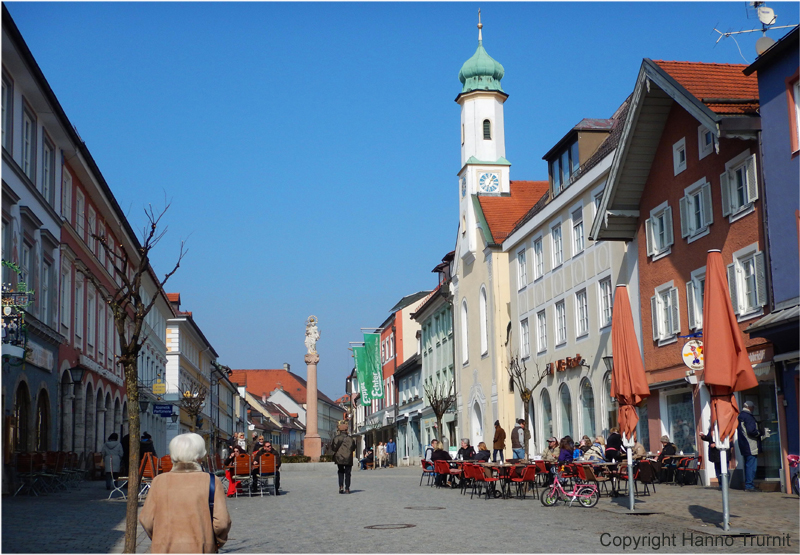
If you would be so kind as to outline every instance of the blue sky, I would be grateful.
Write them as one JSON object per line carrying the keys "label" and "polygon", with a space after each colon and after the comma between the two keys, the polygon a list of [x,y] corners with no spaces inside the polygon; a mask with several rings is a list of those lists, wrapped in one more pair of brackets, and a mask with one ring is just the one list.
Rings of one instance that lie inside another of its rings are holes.
{"label": "blue sky", "polygon": [[[304,322],[311,313],[319,317],[319,388],[334,399],[344,393],[344,380],[352,365],[347,342],[360,340],[360,327],[378,326],[401,296],[436,286],[431,269],[454,247],[458,222],[459,106],[453,101],[459,92],[458,70],[477,48],[477,9],[482,8],[484,47],[504,68],[506,156],[512,163],[512,179],[547,179],[546,165],[540,158],[581,118],[608,118],[631,92],[643,58],[745,64],[733,39],[718,40],[714,30],[733,31],[759,27],[752,9],[743,1],[702,3],[254,3],[130,3],[10,2],[6,4],[49,82],[136,229],[141,229],[144,205],[170,199],[169,232],[152,258],[157,274],[171,269],[181,238],[188,238],[189,253],[166,289],[178,293],[225,363],[234,368],[280,368],[285,361],[304,377]],[[798,22],[796,3],[773,3],[779,26]],[[743,55],[752,63],[759,33],[736,36]],[[768,33],[778,39],[785,29]]]}

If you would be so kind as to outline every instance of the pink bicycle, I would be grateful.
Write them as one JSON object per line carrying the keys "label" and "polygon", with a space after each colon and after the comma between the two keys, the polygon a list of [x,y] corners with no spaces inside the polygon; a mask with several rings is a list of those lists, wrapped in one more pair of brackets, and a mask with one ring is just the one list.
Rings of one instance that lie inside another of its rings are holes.
{"label": "pink bicycle", "polygon": [[600,496],[596,485],[588,484],[573,484],[572,492],[565,491],[561,484],[559,479],[562,477],[561,470],[554,472],[553,483],[550,488],[541,494],[540,499],[543,505],[547,507],[553,507],[560,499],[571,506],[576,500],[582,507],[589,508],[594,507],[599,501]]}

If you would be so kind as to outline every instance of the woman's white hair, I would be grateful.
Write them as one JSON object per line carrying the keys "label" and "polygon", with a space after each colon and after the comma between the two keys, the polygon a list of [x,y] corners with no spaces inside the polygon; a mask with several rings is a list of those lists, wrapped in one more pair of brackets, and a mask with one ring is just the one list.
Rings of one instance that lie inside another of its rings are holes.
{"label": "woman's white hair", "polygon": [[207,453],[204,440],[200,435],[193,433],[186,433],[175,436],[170,442],[169,447],[170,455],[173,463],[181,463],[196,462],[204,458]]}

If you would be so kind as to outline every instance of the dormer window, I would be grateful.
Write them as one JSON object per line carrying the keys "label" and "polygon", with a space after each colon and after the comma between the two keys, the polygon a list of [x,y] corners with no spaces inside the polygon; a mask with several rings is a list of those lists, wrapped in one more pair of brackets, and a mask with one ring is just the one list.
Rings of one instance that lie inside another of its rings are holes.
{"label": "dormer window", "polygon": [[580,164],[578,142],[577,140],[568,145],[550,160],[550,180],[552,189],[554,196],[558,194],[571,183],[578,171]]}
{"label": "dormer window", "polygon": [[487,119],[483,121],[483,136],[484,140],[491,140],[492,136],[491,135],[491,124],[490,120]]}

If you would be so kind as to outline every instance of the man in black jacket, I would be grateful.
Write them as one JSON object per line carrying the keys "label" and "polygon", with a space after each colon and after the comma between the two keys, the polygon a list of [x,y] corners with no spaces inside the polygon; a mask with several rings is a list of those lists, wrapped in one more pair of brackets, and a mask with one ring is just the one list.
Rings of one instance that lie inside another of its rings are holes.
{"label": "man in black jacket", "polygon": [[333,462],[337,464],[338,472],[339,494],[350,494],[351,475],[354,453],[356,449],[356,443],[354,439],[347,434],[348,427],[347,424],[339,424],[337,428],[338,432],[331,444],[331,450],[333,453]]}
{"label": "man in black jacket", "polygon": [[745,466],[744,471],[745,477],[744,492],[758,492],[754,485],[754,481],[757,469],[757,456],[761,447],[761,442],[762,438],[769,437],[769,429],[766,430],[766,434],[762,436],[755,418],[752,413],[754,407],[754,403],[750,401],[746,401],[738,417],[739,426],[738,431],[738,443],[739,449],[745,461]]}

